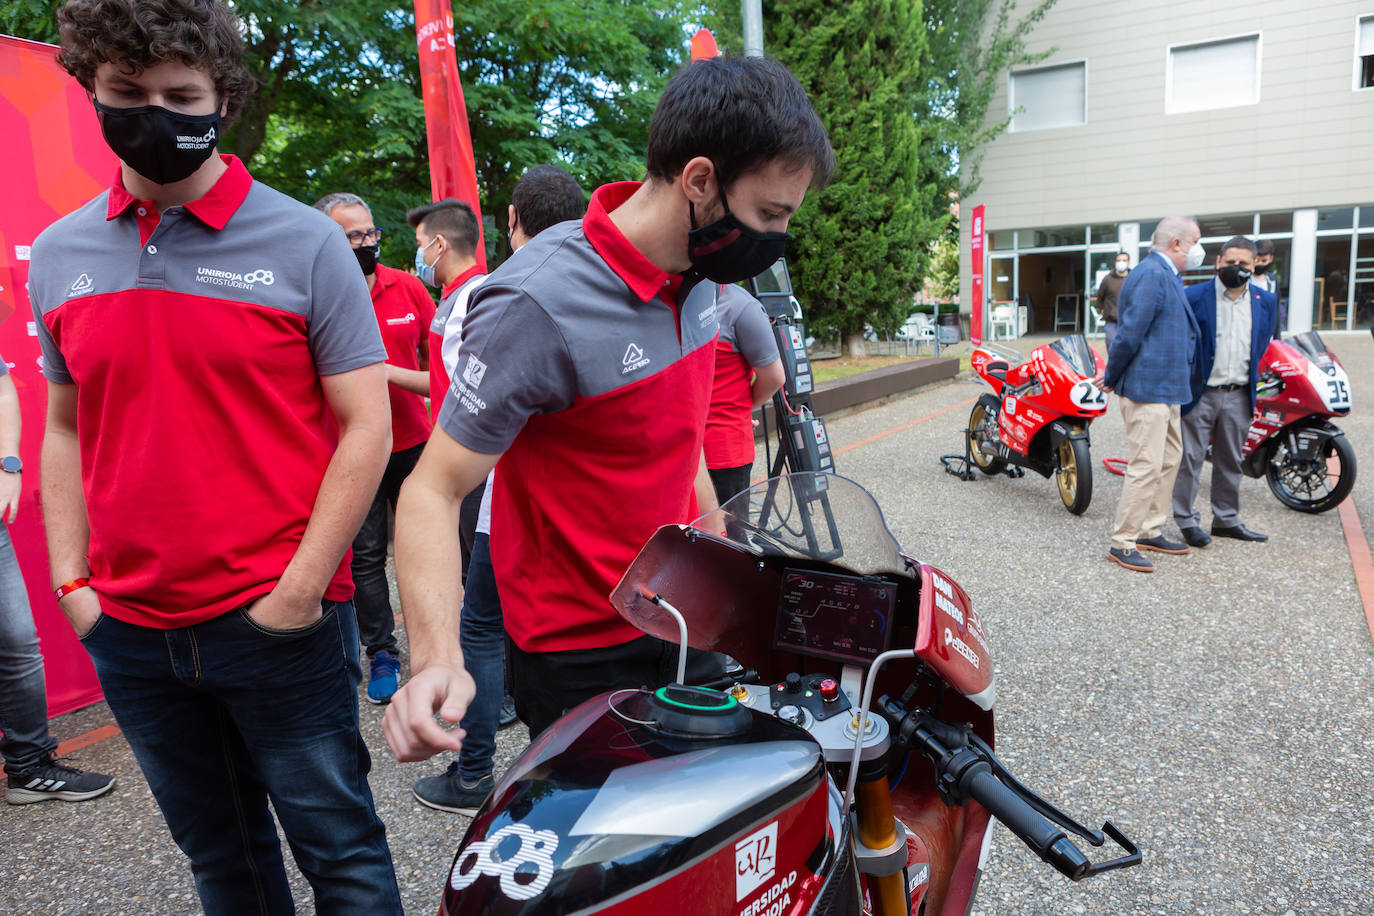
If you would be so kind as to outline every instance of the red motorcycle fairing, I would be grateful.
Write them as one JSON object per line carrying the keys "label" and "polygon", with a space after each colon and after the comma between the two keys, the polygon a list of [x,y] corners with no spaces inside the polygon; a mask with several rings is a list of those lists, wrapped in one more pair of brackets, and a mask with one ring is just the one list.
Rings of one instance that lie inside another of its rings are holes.
{"label": "red motorcycle fairing", "polygon": [[829,810],[832,803],[821,750],[800,728],[748,709],[746,732],[725,742],[669,736],[629,720],[611,709],[614,698],[637,691],[616,691],[586,701],[552,726],[515,762],[471,824],[452,865],[440,912],[449,916],[594,912],[779,916],[804,913],[820,893],[826,876],[841,864]]}
{"label": "red motorcycle fairing", "polygon": [[921,563],[919,570],[921,581],[920,613],[915,648],[917,656],[928,665],[947,683],[985,711],[991,709],[995,700],[995,683],[990,650],[981,619],[964,590],[949,576],[933,566]]}

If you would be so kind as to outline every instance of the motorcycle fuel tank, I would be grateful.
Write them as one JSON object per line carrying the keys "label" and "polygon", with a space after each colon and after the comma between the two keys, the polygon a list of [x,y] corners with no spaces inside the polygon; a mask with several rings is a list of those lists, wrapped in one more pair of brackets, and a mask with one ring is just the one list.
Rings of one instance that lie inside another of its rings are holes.
{"label": "motorcycle fuel tank", "polygon": [[[586,701],[550,728],[516,761],[470,827],[452,865],[440,914],[678,913],[765,916],[797,912],[797,902],[816,896],[836,855],[830,796],[820,748],[802,729],[743,707],[728,710],[733,724],[722,728],[718,716],[706,724],[702,737],[692,735],[690,699],[640,691],[616,691]],[[676,706],[670,730],[660,728],[648,706]]]}
{"label": "motorcycle fuel tank", "polygon": [[941,678],[982,709],[990,711],[995,701],[995,684],[990,650],[980,617],[964,590],[950,577],[932,565],[920,564],[919,569],[921,581],[921,593],[915,650],[918,657],[932,668]]}

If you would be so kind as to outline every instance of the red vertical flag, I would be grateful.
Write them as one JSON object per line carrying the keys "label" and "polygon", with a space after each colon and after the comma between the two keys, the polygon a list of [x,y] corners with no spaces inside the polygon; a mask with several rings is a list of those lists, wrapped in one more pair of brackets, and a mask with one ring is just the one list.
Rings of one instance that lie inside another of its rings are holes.
{"label": "red vertical flag", "polygon": [[478,264],[485,269],[485,254],[473,148],[456,58],[452,14],[450,0],[415,0],[418,53],[426,118],[432,194],[434,201],[452,197],[469,204],[478,217],[479,239],[476,254]]}
{"label": "red vertical flag", "polygon": [[52,596],[38,485],[39,456],[48,390],[39,368],[40,350],[27,292],[30,246],[42,228],[99,194],[116,175],[117,161],[104,141],[86,93],[55,61],[56,47],[0,35],[0,171],[0,305],[0,349],[18,393],[23,429],[19,458],[25,463],[18,519],[7,528],[26,587],[42,650],[50,715],[55,715],[99,700],[101,691],[89,658]]}
{"label": "red vertical flag", "polygon": [[970,246],[971,288],[970,296],[971,300],[970,316],[971,324],[971,340],[976,346],[982,343],[984,316],[986,308],[984,289],[985,237],[985,205],[979,205],[973,209]]}

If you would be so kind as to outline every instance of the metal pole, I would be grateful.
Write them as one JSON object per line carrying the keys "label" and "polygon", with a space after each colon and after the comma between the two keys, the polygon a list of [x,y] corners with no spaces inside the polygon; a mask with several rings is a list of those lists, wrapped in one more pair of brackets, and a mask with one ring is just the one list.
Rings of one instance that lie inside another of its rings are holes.
{"label": "metal pole", "polygon": [[743,51],[745,56],[754,57],[763,57],[763,36],[761,0],[742,0],[743,42]]}

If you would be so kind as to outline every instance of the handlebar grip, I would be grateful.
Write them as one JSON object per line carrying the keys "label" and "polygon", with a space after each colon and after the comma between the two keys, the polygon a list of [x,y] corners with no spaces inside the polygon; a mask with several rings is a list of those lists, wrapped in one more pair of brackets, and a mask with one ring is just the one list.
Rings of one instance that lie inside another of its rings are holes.
{"label": "handlebar grip", "polygon": [[1038,813],[1017,794],[998,780],[987,764],[972,767],[963,780],[967,792],[1029,847],[1042,859],[1073,880],[1079,880],[1090,867],[1089,861],[1066,836],[1065,832]]}

